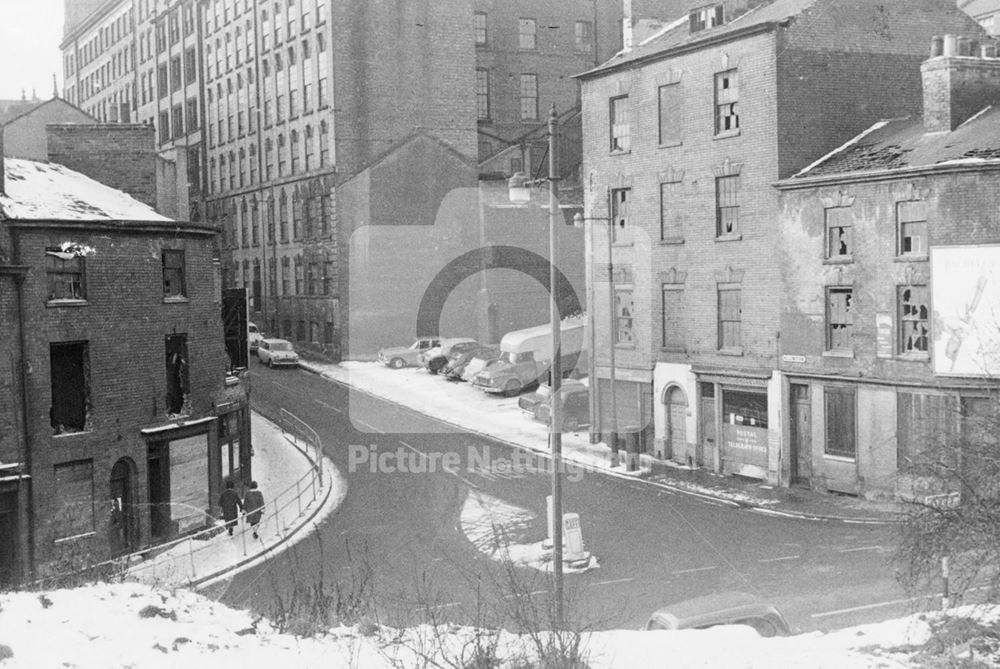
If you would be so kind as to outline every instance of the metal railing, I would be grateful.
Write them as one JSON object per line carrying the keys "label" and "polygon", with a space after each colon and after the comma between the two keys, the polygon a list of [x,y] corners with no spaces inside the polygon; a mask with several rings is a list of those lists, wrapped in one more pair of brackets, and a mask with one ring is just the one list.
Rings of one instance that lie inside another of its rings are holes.
{"label": "metal railing", "polygon": [[258,535],[278,538],[255,546],[252,556],[250,543],[257,540],[247,538],[254,529],[243,512],[234,523],[234,536],[239,535],[238,545],[211,540],[227,531],[225,522],[215,519],[211,526],[197,532],[163,543],[156,544],[66,573],[48,575],[29,584],[37,587],[78,576],[85,580],[90,575],[99,578],[109,575],[161,585],[182,585],[193,586],[269,550],[285,541],[298,528],[301,517],[311,511],[323,489],[323,467],[322,444],[316,432],[299,418],[282,408],[279,424],[284,437],[292,442],[310,461],[309,470],[266,503],[262,509],[260,521],[256,528]]}

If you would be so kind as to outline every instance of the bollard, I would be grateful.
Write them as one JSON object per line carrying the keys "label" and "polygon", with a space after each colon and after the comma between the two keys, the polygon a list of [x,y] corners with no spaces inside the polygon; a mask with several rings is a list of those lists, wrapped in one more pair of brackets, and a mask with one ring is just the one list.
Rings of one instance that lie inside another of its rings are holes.
{"label": "bollard", "polygon": [[195,563],[193,555],[193,539],[189,536],[188,542],[189,552],[189,556],[191,567],[191,579],[193,580],[197,576],[196,572]]}
{"label": "bollard", "polygon": [[244,512],[242,525],[241,532],[243,551],[243,556],[246,557],[247,553],[247,546],[246,531],[247,527],[246,516]]}
{"label": "bollard", "polygon": [[579,515],[575,513],[568,513],[563,515],[563,536],[565,537],[563,558],[565,562],[572,563],[581,563],[590,559],[590,553],[585,550],[581,530]]}
{"label": "bollard", "polygon": [[949,583],[949,578],[948,557],[944,555],[941,559],[941,565],[943,585],[942,606],[942,610],[948,610],[950,600]]}

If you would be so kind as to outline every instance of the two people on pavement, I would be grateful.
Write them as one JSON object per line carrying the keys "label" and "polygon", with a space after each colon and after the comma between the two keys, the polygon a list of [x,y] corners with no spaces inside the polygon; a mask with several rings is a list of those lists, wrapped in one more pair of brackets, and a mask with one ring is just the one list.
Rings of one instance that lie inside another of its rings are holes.
{"label": "two people on pavement", "polygon": [[253,538],[258,538],[258,526],[262,517],[264,505],[264,499],[256,481],[250,482],[250,488],[242,500],[235,489],[234,481],[227,481],[225,489],[221,495],[219,501],[228,534],[232,536],[241,509],[246,514],[247,520],[253,529]]}

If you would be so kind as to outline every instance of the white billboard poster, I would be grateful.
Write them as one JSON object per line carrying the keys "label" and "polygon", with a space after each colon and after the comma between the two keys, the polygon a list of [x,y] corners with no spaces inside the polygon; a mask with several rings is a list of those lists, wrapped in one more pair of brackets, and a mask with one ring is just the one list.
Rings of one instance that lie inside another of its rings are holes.
{"label": "white billboard poster", "polygon": [[935,247],[931,249],[931,271],[933,322],[932,329],[934,374],[954,376],[1000,376],[1000,245],[981,245],[979,246]]}

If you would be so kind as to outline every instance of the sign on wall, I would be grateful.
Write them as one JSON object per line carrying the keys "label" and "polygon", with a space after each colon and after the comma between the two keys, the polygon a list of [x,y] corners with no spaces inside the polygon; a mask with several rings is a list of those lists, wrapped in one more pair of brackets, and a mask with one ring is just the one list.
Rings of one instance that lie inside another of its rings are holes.
{"label": "sign on wall", "polygon": [[936,374],[959,376],[994,376],[1000,374],[1000,245],[981,245],[954,247],[933,247],[931,253],[933,367]]}

